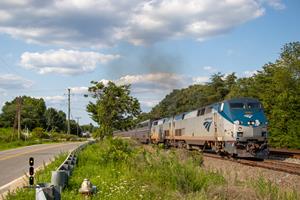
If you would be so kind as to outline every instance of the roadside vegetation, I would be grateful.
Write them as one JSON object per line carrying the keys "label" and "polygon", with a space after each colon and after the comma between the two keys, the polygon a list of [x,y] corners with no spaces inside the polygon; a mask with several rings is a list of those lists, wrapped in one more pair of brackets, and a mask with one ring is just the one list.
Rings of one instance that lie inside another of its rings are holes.
{"label": "roadside vegetation", "polygon": [[[66,132],[67,126],[66,114],[62,111],[51,107],[47,108],[45,102],[43,98],[35,98],[27,96],[21,96],[17,97],[11,101],[5,102],[2,108],[2,111],[0,115],[0,128],[13,128],[11,127],[17,128],[18,120],[18,116],[20,113],[20,125],[22,130],[27,130],[31,131],[36,128],[42,128],[48,132],[52,131],[57,132]],[[70,120],[70,129],[71,134],[77,134],[77,124],[75,120]],[[81,131],[80,126],[78,131]]]}
{"label": "roadside vegetation", "polygon": [[26,134],[22,133],[20,139],[17,138],[17,133],[14,129],[10,128],[0,128],[0,151],[3,150],[10,149],[18,147],[27,146],[36,144],[49,143],[58,142],[83,140],[84,139],[78,137],[75,135],[70,135],[62,133],[58,133],[53,131],[49,132],[46,131],[42,128],[36,128]]}
{"label": "roadside vegetation", "polygon": [[[234,181],[227,182],[223,174],[227,172],[210,170],[202,168],[203,162],[202,155],[194,151],[188,151],[181,149],[165,149],[161,146],[142,146],[131,140],[127,140],[116,138],[115,139],[109,138],[89,146],[79,153],[78,158],[78,162],[69,180],[68,185],[62,193],[62,199],[78,200],[85,198],[78,191],[81,186],[82,181],[87,177],[97,188],[97,193],[88,199],[107,199],[115,200],[138,199],[167,199],[206,200],[213,199],[217,200],[230,199],[292,200],[300,199],[299,191],[283,189],[262,177],[258,179],[248,179],[240,182],[236,176]],[[47,182],[51,182],[51,171],[55,170],[66,158],[67,154],[61,154],[50,164],[40,171],[35,174],[36,183]],[[27,200],[35,198],[35,191],[31,189],[18,189],[15,194],[9,193],[5,200]]]}
{"label": "roadside vegetation", "polygon": [[228,183],[222,175],[223,172],[204,170],[201,166],[203,162],[201,154],[197,152],[174,149],[166,150],[158,146],[141,146],[130,140],[116,139],[106,139],[98,143],[89,146],[78,154],[78,163],[69,181],[69,184],[62,194],[62,199],[82,199],[83,197],[78,191],[83,180],[87,177],[98,190],[92,199],[192,199],[267,199],[278,199],[282,200],[299,199],[299,194],[295,191],[284,191],[272,183],[262,178],[258,180],[249,180],[242,182],[238,181]]}
{"label": "roadside vegetation", "polygon": [[[66,159],[67,155],[68,154],[65,153],[58,155],[49,165],[45,166],[45,163],[43,169],[40,170],[35,173],[35,183],[42,183],[51,182],[51,172],[57,169],[64,160]],[[18,188],[15,193],[10,193],[4,198],[7,200],[30,200],[35,199],[35,189],[30,189]]]}
{"label": "roadside vegetation", "polygon": [[[80,126],[76,122],[75,120],[70,120],[70,134],[66,134],[68,121],[64,112],[50,107],[48,109],[43,98],[35,98],[27,96],[20,96],[22,97],[17,97],[11,101],[5,103],[0,114],[0,150],[3,150],[17,147],[50,142],[73,141],[78,139],[82,132],[87,132],[92,133],[95,128],[92,124]],[[21,130],[19,135],[17,130],[18,118],[18,114],[20,114],[20,126]]]}

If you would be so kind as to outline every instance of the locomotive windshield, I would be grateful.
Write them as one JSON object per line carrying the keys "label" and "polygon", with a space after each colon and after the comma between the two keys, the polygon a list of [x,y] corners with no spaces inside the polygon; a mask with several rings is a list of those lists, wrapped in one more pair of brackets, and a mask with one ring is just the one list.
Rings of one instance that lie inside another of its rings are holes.
{"label": "locomotive windshield", "polygon": [[235,109],[241,109],[245,108],[245,107],[244,103],[230,103],[230,108]]}
{"label": "locomotive windshield", "polygon": [[250,103],[245,104],[247,103],[230,103],[230,108],[233,109],[259,109],[261,108],[261,104],[257,102],[248,102]]}
{"label": "locomotive windshield", "polygon": [[247,106],[249,109],[257,109],[261,108],[261,104],[260,103],[252,102],[250,103],[248,103]]}

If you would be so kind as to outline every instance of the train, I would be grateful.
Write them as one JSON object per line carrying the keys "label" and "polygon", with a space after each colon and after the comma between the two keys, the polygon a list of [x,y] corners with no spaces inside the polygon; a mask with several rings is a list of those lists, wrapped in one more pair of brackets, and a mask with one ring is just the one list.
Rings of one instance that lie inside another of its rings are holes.
{"label": "train", "polygon": [[263,159],[267,158],[269,153],[268,142],[268,123],[261,103],[256,98],[234,98],[208,105],[199,109],[160,119],[154,120],[149,120],[139,123],[137,127],[131,130],[114,132],[114,135],[134,138],[144,143],[152,143],[157,144],[162,143],[168,146],[180,147],[190,149],[209,150],[221,154],[236,157],[256,158]]}

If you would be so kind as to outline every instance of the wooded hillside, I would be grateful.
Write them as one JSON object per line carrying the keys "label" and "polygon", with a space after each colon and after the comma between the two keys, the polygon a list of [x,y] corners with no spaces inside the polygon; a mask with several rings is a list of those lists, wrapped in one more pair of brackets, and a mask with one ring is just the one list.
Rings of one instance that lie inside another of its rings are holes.
{"label": "wooded hillside", "polygon": [[251,97],[258,98],[262,103],[269,121],[270,141],[271,145],[277,147],[281,147],[300,148],[300,42],[293,42],[285,45],[281,50],[280,57],[273,63],[268,63],[263,66],[261,71],[259,71],[251,77],[245,78],[237,78],[234,72],[226,76],[220,73],[214,74],[208,83],[201,85],[192,85],[187,88],[174,90],[163,99],[158,105],[153,108],[149,114],[151,118],[158,118],[170,116],[183,112],[192,110],[216,102],[235,97]]}

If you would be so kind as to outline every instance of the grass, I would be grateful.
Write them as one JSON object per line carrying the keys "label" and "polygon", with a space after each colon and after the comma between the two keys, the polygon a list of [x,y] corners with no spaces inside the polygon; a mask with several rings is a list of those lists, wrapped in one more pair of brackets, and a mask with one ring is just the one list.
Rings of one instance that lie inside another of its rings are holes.
{"label": "grass", "polygon": [[186,152],[183,156],[182,152],[174,151],[167,151],[157,148],[154,152],[150,152],[142,147],[136,145],[131,141],[126,141],[119,139],[110,139],[92,145],[88,147],[78,155],[78,163],[69,182],[68,186],[62,195],[62,199],[81,199],[82,197],[78,190],[84,178],[88,178],[99,189],[93,199],[180,199],[185,198],[192,194],[198,192],[200,196],[207,190],[209,186],[224,184],[224,178],[215,172],[205,172],[199,165],[202,161],[201,155],[190,152]]}
{"label": "grass", "polygon": [[264,178],[261,177],[257,180],[249,180],[247,184],[251,186],[255,189],[256,192],[258,197],[261,199],[271,199],[269,200],[277,199],[279,200],[284,199],[289,200],[300,199],[299,192],[298,194],[299,191],[292,190],[290,191],[281,191],[279,187],[274,184],[270,181],[264,179]]}
{"label": "grass", "polygon": [[[166,150],[158,146],[140,146],[131,140],[115,139],[107,139],[89,146],[79,153],[78,158],[78,162],[69,181],[68,185],[62,193],[62,199],[69,200],[84,199],[78,191],[84,178],[88,178],[97,188],[97,193],[88,199],[122,200],[133,199],[167,199],[206,200],[213,199],[217,200],[234,199],[238,199],[289,200],[293,200],[300,199],[298,191],[283,190],[276,185],[262,178],[256,180],[249,178],[249,180],[241,181],[237,177],[232,181],[226,181],[223,174],[227,172],[222,171],[204,170],[201,166],[203,163],[202,155],[197,152],[174,149]],[[8,199],[33,199],[34,195],[32,191],[22,189],[15,195],[10,195]],[[42,182],[50,182],[50,169],[46,168],[40,175],[37,175]],[[50,168],[61,163],[63,158],[51,164]]]}
{"label": "grass", "polygon": [[[43,169],[36,172],[35,175],[35,183],[42,183],[51,182],[51,171],[53,171],[66,159],[67,155],[67,153],[63,153],[54,158],[56,159],[49,164],[50,165],[45,166],[45,163]],[[20,189],[16,189],[18,190],[14,193],[10,193],[6,196],[6,200],[28,200],[35,199],[35,190],[33,189],[26,189],[22,188]]]}
{"label": "grass", "polygon": [[25,140],[23,136],[20,140],[18,140],[15,135],[14,138],[11,138],[13,131],[13,129],[11,128],[0,128],[0,151],[4,150],[11,149],[19,147],[32,145],[36,144],[53,143],[65,141],[69,141],[76,140],[78,137],[74,135],[70,135],[59,133],[52,133],[50,139],[42,139],[34,137],[28,138]]}

